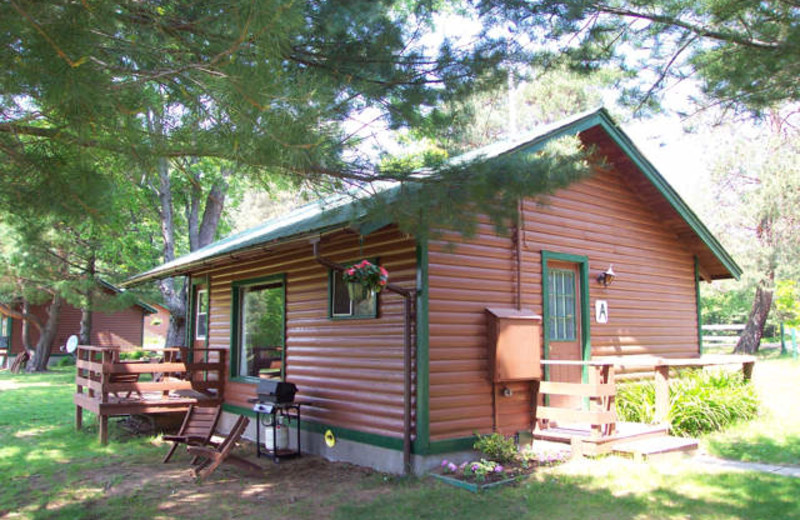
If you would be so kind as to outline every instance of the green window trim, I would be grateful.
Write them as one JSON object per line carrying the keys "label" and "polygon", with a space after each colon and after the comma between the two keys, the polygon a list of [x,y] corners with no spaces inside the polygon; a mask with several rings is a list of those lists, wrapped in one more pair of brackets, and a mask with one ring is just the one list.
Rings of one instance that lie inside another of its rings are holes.
{"label": "green window trim", "polygon": [[[189,288],[189,301],[186,310],[186,323],[187,325],[185,335],[186,347],[188,347],[188,356],[191,363],[194,359],[194,354],[195,332],[196,326],[195,322],[197,301],[196,294],[200,290],[196,290],[196,286],[204,286],[206,301],[206,307],[210,312],[210,277],[207,275],[198,277],[190,277],[188,282]],[[208,328],[211,325],[207,322],[207,335],[203,338],[205,348],[208,348],[210,339],[210,331]],[[208,354],[206,351],[204,361],[207,361]]]}
{"label": "green window trim", "polygon": [[[581,327],[581,336],[580,341],[583,361],[591,359],[591,339],[590,328],[591,324],[589,310],[590,303],[589,290],[589,264],[588,257],[581,255],[567,254],[541,250],[542,270],[542,279],[544,346],[544,359],[549,359],[550,328],[549,324],[550,320],[549,298],[550,292],[548,283],[550,270],[549,262],[553,261],[560,262],[566,262],[578,264],[579,274],[581,313],[580,319]],[[588,368],[583,366],[582,376],[583,382],[588,382]],[[549,367],[545,364],[544,371],[545,380],[549,380]]]}
{"label": "green window trim", "polygon": [[[372,302],[372,308],[369,313],[344,315],[345,314],[334,314],[334,282],[337,272],[333,269],[329,269],[328,274],[328,319],[333,321],[344,320],[353,320],[376,319],[379,317],[379,306],[380,294],[376,294]],[[379,265],[379,257],[365,258],[375,265]],[[344,265],[351,265],[360,261],[360,259],[341,263]],[[351,301],[351,310],[355,307]]]}
{"label": "green window trim", "polygon": [[281,320],[283,324],[283,347],[281,351],[281,370],[280,379],[285,381],[286,362],[286,274],[280,274],[269,276],[235,281],[231,283],[231,336],[230,347],[229,380],[233,382],[253,384],[257,384],[261,378],[253,376],[245,376],[239,375],[240,363],[240,347],[239,343],[241,310],[240,299],[240,290],[245,287],[256,285],[272,283],[279,284],[283,287],[283,303]]}
{"label": "green window trim", "polygon": [[430,447],[429,376],[429,302],[428,279],[429,270],[428,247],[427,239],[423,238],[417,240],[416,255],[417,266],[416,275],[417,299],[416,350],[416,435],[411,446],[415,454],[426,454]]}

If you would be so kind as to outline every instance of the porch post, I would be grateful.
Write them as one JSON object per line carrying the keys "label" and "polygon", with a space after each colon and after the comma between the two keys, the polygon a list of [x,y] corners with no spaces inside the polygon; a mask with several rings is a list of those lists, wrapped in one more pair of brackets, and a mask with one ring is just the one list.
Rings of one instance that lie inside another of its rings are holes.
{"label": "porch post", "polygon": [[657,365],[655,368],[655,415],[654,419],[657,424],[665,424],[668,422],[669,402],[669,366],[665,365]]}

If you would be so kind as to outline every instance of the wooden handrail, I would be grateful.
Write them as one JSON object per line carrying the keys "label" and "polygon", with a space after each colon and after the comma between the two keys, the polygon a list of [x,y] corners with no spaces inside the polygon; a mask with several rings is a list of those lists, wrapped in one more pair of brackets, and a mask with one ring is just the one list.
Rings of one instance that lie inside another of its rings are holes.
{"label": "wooden handrail", "polygon": [[[215,390],[221,398],[225,382],[225,357],[228,349],[216,348],[202,348],[194,349],[194,353],[216,352],[220,356],[218,361],[202,361],[192,362],[176,361],[148,362],[134,360],[130,361],[122,361],[118,359],[120,349],[116,347],[103,347],[80,345],[77,350],[76,373],[77,394],[83,394],[86,390],[90,398],[107,402],[109,393],[113,394],[149,391],[162,392],[162,398],[167,396],[170,391],[183,390]],[[145,382],[120,380],[118,376],[128,374],[174,374],[183,375],[216,372],[216,377],[193,377],[189,379],[173,379],[161,381]],[[160,349],[165,352],[180,352],[186,350],[181,348]]]}

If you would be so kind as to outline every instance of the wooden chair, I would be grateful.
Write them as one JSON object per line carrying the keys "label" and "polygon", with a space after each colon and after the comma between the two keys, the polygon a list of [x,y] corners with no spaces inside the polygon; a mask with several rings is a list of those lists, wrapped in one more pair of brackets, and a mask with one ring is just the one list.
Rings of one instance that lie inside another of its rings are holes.
{"label": "wooden chair", "polygon": [[217,447],[207,446],[187,446],[189,453],[200,459],[204,459],[200,464],[193,469],[194,476],[200,479],[204,479],[214,472],[218,466],[224,462],[230,463],[252,472],[261,472],[262,468],[255,464],[233,454],[232,451],[238,441],[241,437],[249,423],[249,419],[244,416],[240,416],[226,438]]}
{"label": "wooden chair", "polygon": [[[211,440],[222,412],[221,406],[211,407],[203,407],[195,405],[191,405],[177,434],[175,435],[166,435],[162,438],[173,443],[170,449],[163,460],[163,463],[167,463],[180,443],[189,446],[196,446],[215,445]],[[197,457],[192,460],[192,464],[196,463]]]}

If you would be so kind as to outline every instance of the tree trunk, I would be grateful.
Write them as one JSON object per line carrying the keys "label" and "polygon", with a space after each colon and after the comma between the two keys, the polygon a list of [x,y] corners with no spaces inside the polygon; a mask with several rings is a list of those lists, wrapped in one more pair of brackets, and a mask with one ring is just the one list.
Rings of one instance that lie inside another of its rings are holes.
{"label": "tree trunk", "polygon": [[57,332],[62,304],[62,297],[55,295],[48,310],[48,317],[45,325],[38,340],[27,368],[27,372],[41,372],[46,371],[51,351],[51,346]]}
{"label": "tree trunk", "polygon": [[92,284],[86,292],[86,300],[81,312],[81,317],[79,333],[79,344],[84,345],[91,345],[92,339],[92,325],[93,313],[96,267],[96,259],[93,253],[88,262],[87,269],[87,273]]}
{"label": "tree trunk", "polygon": [[[22,327],[21,334],[23,347],[27,352],[32,350],[30,339],[30,325],[31,321],[27,319],[22,319]],[[23,308],[23,316],[30,316],[30,306],[26,299],[22,304]],[[39,327],[39,331],[41,335],[41,327]]]}
{"label": "tree trunk", "polygon": [[[202,218],[199,213],[201,191],[197,190],[199,179],[193,185],[186,212],[188,224],[190,251],[194,251],[207,245],[213,241],[224,207],[227,192],[229,187],[228,180],[233,173],[233,169],[227,169],[222,172],[222,178],[212,185],[206,198]],[[186,338],[186,315],[188,302],[186,281],[179,285],[173,277],[160,281],[159,286],[165,305],[171,314],[166,341],[166,347],[185,346]],[[160,159],[157,166],[159,178],[158,194],[162,236],[164,248],[164,262],[175,260],[175,245],[174,212],[169,162],[165,159]]]}
{"label": "tree trunk", "polygon": [[773,294],[773,290],[765,288],[761,283],[756,287],[756,292],[747,323],[734,350],[735,354],[753,354],[758,351],[766,322],[768,317],[772,302]]}
{"label": "tree trunk", "polygon": [[91,294],[88,298],[88,305],[81,310],[81,317],[79,333],[79,344],[84,345],[91,345],[92,322],[93,313],[90,308],[92,301]]}

